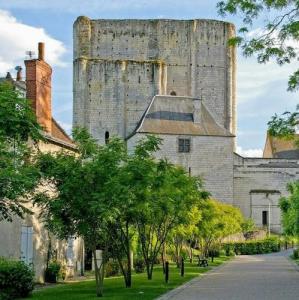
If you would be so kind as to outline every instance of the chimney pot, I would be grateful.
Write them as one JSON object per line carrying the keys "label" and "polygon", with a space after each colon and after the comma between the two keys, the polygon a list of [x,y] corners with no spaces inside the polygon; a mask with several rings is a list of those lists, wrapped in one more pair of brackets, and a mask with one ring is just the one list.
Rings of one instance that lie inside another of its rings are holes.
{"label": "chimney pot", "polygon": [[42,61],[44,61],[45,55],[45,44],[41,42],[39,42],[38,45],[38,59]]}
{"label": "chimney pot", "polygon": [[17,81],[21,81],[22,79],[22,68],[19,66],[16,67],[17,72],[16,79]]}

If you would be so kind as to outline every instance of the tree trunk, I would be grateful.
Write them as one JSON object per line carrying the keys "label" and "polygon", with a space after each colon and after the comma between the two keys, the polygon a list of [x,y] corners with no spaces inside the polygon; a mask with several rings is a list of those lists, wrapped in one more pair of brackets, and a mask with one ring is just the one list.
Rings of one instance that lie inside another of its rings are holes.
{"label": "tree trunk", "polygon": [[164,242],[163,244],[162,248],[163,246],[161,253],[161,257],[163,269],[163,274],[165,274],[165,263],[166,251],[166,247]]}
{"label": "tree trunk", "polygon": [[148,260],[145,261],[146,265],[147,275],[147,279],[150,280],[152,279],[151,264]]}
{"label": "tree trunk", "polygon": [[194,262],[193,261],[193,250],[190,242],[190,254],[189,259],[190,257],[190,263]]}
{"label": "tree trunk", "polygon": [[102,261],[102,265],[100,266],[98,266],[98,264],[96,256],[96,248],[95,245],[92,249],[92,251],[94,259],[95,272],[96,286],[96,293],[97,297],[102,297],[103,295],[103,280],[104,276],[103,271],[104,271],[103,264],[103,259]]}
{"label": "tree trunk", "polygon": [[152,279],[152,275],[153,271],[154,262],[153,260],[150,264],[149,272],[148,277],[149,281],[150,280]]}
{"label": "tree trunk", "polygon": [[126,282],[126,286],[127,288],[131,287],[131,272],[132,274],[131,266],[132,262],[131,261],[131,249],[129,233],[129,225],[127,221],[126,228],[126,233],[127,251],[127,271]]}

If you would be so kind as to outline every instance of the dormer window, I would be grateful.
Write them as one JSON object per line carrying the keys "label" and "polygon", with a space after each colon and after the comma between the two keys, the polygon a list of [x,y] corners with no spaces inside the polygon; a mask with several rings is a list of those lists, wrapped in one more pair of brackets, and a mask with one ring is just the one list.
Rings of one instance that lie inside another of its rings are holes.
{"label": "dormer window", "polygon": [[189,138],[179,138],[178,141],[178,152],[181,153],[189,153],[191,146],[190,148],[191,143]]}

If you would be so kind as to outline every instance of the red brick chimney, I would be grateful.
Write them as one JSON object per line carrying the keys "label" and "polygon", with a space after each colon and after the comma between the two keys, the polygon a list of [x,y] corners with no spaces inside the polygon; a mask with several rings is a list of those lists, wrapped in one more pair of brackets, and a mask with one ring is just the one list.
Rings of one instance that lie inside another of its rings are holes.
{"label": "red brick chimney", "polygon": [[52,70],[49,64],[44,61],[44,43],[38,43],[38,59],[25,60],[26,72],[26,97],[32,101],[32,106],[36,114],[37,120],[47,133],[51,133],[52,129],[52,123],[51,100],[51,78]]}

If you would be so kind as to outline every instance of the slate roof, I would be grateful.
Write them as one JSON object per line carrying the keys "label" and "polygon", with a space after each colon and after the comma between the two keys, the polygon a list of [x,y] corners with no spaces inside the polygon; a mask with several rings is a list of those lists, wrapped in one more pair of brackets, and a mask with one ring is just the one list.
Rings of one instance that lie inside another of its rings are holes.
{"label": "slate roof", "polygon": [[[212,115],[204,105],[201,100],[189,97],[173,96],[164,96],[157,95],[153,99],[135,132],[141,133],[164,134],[194,135],[207,136],[233,136],[228,130],[224,128],[215,121]],[[194,104],[195,101],[200,101],[199,107],[195,111]],[[195,122],[194,117],[194,113],[200,114],[196,117],[200,122]]]}

